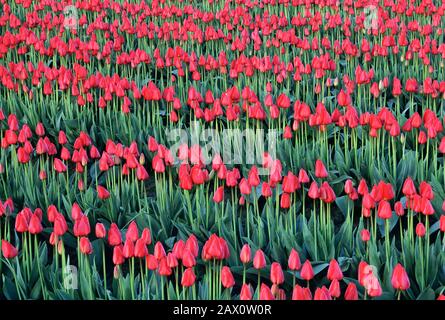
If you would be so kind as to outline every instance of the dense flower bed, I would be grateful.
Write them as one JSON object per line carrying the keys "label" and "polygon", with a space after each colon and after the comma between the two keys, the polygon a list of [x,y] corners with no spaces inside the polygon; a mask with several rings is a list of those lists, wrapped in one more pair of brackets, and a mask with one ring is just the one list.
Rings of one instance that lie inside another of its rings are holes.
{"label": "dense flower bed", "polygon": [[123,0],[0,0],[0,240],[0,299],[10,299],[445,299],[445,134],[443,124],[445,112],[445,2],[441,0],[398,1],[270,0],[143,1]]}

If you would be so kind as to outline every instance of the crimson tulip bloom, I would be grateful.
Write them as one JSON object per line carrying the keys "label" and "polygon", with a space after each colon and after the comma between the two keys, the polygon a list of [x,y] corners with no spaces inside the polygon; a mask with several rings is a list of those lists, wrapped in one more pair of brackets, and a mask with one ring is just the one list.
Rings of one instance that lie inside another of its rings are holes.
{"label": "crimson tulip bloom", "polygon": [[234,286],[235,285],[235,281],[233,276],[231,272],[229,267],[225,266],[224,266],[221,271],[221,281],[222,285],[226,288],[230,288]]}
{"label": "crimson tulip bloom", "polygon": [[402,291],[409,289],[410,285],[410,281],[405,269],[404,268],[401,264],[397,264],[394,269],[392,275],[391,279],[391,283],[394,289]]}
{"label": "crimson tulip bloom", "polygon": [[249,245],[248,244],[244,244],[241,250],[240,255],[240,259],[243,264],[246,264],[250,262],[251,258],[251,250]]}
{"label": "crimson tulip bloom", "polygon": [[196,277],[194,272],[192,268],[187,268],[182,275],[181,281],[181,285],[184,287],[189,287],[194,285],[195,283]]}
{"label": "crimson tulip bloom", "polygon": [[315,165],[315,176],[318,178],[324,178],[328,177],[328,172],[325,167],[322,161],[318,159],[317,158]]}
{"label": "crimson tulip bloom", "polygon": [[271,266],[270,273],[270,279],[272,283],[278,285],[283,283],[284,281],[284,274],[280,264],[277,262],[273,262]]}
{"label": "crimson tulip bloom", "polygon": [[262,250],[260,249],[258,249],[255,254],[253,261],[253,265],[255,269],[259,270],[264,268],[266,264],[266,262],[264,254]]}
{"label": "crimson tulip bloom", "polygon": [[330,262],[327,274],[327,277],[330,281],[337,280],[339,281],[343,279],[343,274],[341,269],[338,263],[335,259],[332,259]]}
{"label": "crimson tulip bloom", "polygon": [[95,233],[96,237],[100,239],[105,238],[106,234],[106,231],[105,226],[101,223],[97,223],[95,227]]}
{"label": "crimson tulip bloom", "polygon": [[109,191],[105,188],[99,185],[97,187],[97,191],[99,199],[104,200],[109,198],[110,196],[110,195]]}
{"label": "crimson tulip bloom", "polygon": [[275,300],[275,298],[271,290],[266,284],[262,283],[261,285],[260,292],[260,300]]}
{"label": "crimson tulip bloom", "polygon": [[119,246],[122,242],[122,237],[120,231],[115,223],[112,223],[108,232],[108,242],[110,246]]}
{"label": "crimson tulip bloom", "polygon": [[83,236],[80,240],[80,249],[81,253],[88,255],[92,253],[93,251],[93,249],[91,243],[88,238],[84,237]]}
{"label": "crimson tulip bloom", "polygon": [[358,300],[358,293],[356,285],[352,282],[351,281],[348,285],[344,295],[344,299],[347,300]]}
{"label": "crimson tulip bloom", "polygon": [[309,260],[306,260],[303,265],[301,269],[300,274],[301,278],[307,281],[310,281],[314,276],[314,274],[312,266]]}
{"label": "crimson tulip bloom", "polygon": [[252,300],[252,290],[250,285],[245,283],[242,286],[240,294],[240,300]]}
{"label": "crimson tulip bloom", "polygon": [[18,251],[12,244],[5,240],[2,240],[2,254],[6,259],[10,259],[14,258],[18,255]]}
{"label": "crimson tulip bloom", "polygon": [[300,259],[298,252],[294,249],[292,249],[289,256],[288,261],[288,265],[289,269],[295,271],[300,269],[301,268],[301,264]]}

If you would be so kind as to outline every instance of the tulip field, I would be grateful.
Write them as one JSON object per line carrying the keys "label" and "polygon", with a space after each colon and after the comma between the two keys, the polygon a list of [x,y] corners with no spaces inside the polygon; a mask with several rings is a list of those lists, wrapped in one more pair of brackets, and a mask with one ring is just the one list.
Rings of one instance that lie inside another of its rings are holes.
{"label": "tulip field", "polygon": [[445,300],[445,0],[0,0],[0,300]]}

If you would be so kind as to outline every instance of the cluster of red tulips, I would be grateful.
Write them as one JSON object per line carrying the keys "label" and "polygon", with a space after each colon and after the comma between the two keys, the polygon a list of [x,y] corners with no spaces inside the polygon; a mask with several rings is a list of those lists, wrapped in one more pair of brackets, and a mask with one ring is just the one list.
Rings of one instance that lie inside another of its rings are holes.
{"label": "cluster of red tulips", "polygon": [[[0,299],[250,299],[272,300],[445,299],[445,1],[408,1],[259,0],[179,1],[0,0]],[[180,142],[170,137],[180,131]],[[220,140],[207,139],[209,131]]]}

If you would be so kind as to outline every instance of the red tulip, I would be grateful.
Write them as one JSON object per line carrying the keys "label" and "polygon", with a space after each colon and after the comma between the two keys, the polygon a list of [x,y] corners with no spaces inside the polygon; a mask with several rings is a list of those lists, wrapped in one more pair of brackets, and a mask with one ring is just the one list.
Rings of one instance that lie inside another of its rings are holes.
{"label": "red tulip", "polygon": [[294,249],[292,249],[290,253],[288,261],[288,265],[289,269],[295,271],[295,270],[299,270],[301,268],[301,264],[300,259],[298,252]]}
{"label": "red tulip", "polygon": [[296,285],[293,290],[292,299],[293,300],[312,300],[312,296],[311,292],[309,288],[304,288],[298,285]]}
{"label": "red tulip", "polygon": [[339,281],[336,279],[334,279],[331,283],[329,287],[329,292],[331,296],[331,297],[335,298],[339,298],[341,294],[341,291]]}
{"label": "red tulip", "polygon": [[324,178],[328,177],[328,173],[322,161],[320,160],[316,160],[315,167],[315,176],[318,178]]}
{"label": "red tulip", "polygon": [[300,273],[301,278],[307,281],[310,281],[314,276],[314,274],[312,266],[309,260],[306,260],[303,265],[301,270]]}
{"label": "red tulip", "polygon": [[143,258],[148,255],[148,252],[145,241],[145,240],[141,238],[137,240],[135,245],[134,248],[134,256],[138,258]]}
{"label": "red tulip", "polygon": [[160,260],[166,256],[166,253],[164,248],[161,242],[158,241],[155,245],[154,250],[154,255],[158,261],[159,260]]}
{"label": "red tulip", "polygon": [[284,281],[284,274],[280,264],[277,262],[273,262],[271,266],[270,273],[270,279],[272,283],[278,285],[283,283]]}
{"label": "red tulip", "polygon": [[262,283],[261,285],[260,292],[260,300],[275,300],[275,298],[271,291],[271,290],[266,284]]}
{"label": "red tulip", "polygon": [[93,249],[91,243],[88,238],[84,237],[83,236],[80,240],[80,249],[81,253],[88,255],[92,253],[93,251]]}
{"label": "red tulip", "polygon": [[244,283],[242,286],[240,294],[240,300],[252,300],[252,293],[251,286],[248,284]]}
{"label": "red tulip", "polygon": [[150,245],[152,240],[151,239],[151,234],[150,229],[146,228],[145,228],[142,230],[141,239],[143,239],[146,245]]}
{"label": "red tulip", "polygon": [[440,231],[445,233],[445,215],[442,215],[440,218]]}
{"label": "red tulip", "polygon": [[109,198],[110,196],[110,195],[109,191],[105,188],[99,185],[97,187],[97,191],[99,199],[104,200]]}
{"label": "red tulip", "polygon": [[266,262],[264,254],[262,250],[260,249],[258,249],[255,254],[253,261],[253,264],[254,268],[258,270],[264,268],[266,264]]}
{"label": "red tulip", "polygon": [[146,265],[149,270],[156,270],[158,267],[158,260],[153,256],[155,255],[148,254],[146,257]]}
{"label": "red tulip", "polygon": [[42,232],[43,230],[43,229],[40,218],[35,214],[33,214],[30,219],[28,227],[28,231],[32,234],[38,234]]}
{"label": "red tulip", "polygon": [[246,264],[250,262],[251,258],[251,250],[249,245],[248,244],[244,244],[241,250],[240,255],[240,259],[243,264]]}
{"label": "red tulip", "polygon": [[348,285],[344,295],[344,299],[347,300],[358,300],[358,293],[356,285],[352,282],[351,281]]}
{"label": "red tulip", "polygon": [[220,203],[224,198],[224,186],[219,186],[221,187],[218,187],[214,194],[213,199],[214,202],[216,203]]}
{"label": "red tulip", "polygon": [[112,223],[108,232],[108,242],[110,246],[118,246],[122,243],[122,239],[120,231],[115,223]]}
{"label": "red tulip", "polygon": [[192,268],[187,268],[182,275],[181,284],[184,287],[189,287],[194,285],[195,283],[196,277],[194,272]]}
{"label": "red tulip", "polygon": [[407,274],[405,269],[404,268],[401,264],[397,264],[394,269],[392,275],[391,279],[391,283],[394,289],[404,291],[410,288],[410,281]]}
{"label": "red tulip", "polygon": [[130,240],[134,242],[139,238],[139,233],[136,222],[133,220],[129,225],[127,230],[126,233],[126,239]]}
{"label": "red tulip", "polygon": [[416,230],[415,228],[416,234],[417,236],[422,238],[423,237],[424,237],[426,232],[425,227],[423,223],[419,222],[416,226]]}
{"label": "red tulip", "polygon": [[106,231],[105,226],[101,223],[97,223],[95,227],[95,233],[96,237],[100,239],[105,238],[106,234]]}
{"label": "red tulip", "polygon": [[2,255],[7,259],[11,259],[17,256],[18,255],[18,251],[12,244],[5,240],[2,240]]}
{"label": "red tulip", "polygon": [[88,217],[84,215],[83,215],[78,219],[76,220],[74,225],[73,232],[76,237],[81,237],[88,236],[90,232],[90,226]]}
{"label": "red tulip", "polygon": [[123,264],[125,260],[123,255],[122,246],[115,246],[113,250],[113,261],[114,265],[119,265]]}
{"label": "red tulip", "polygon": [[54,234],[59,237],[64,235],[68,230],[68,227],[65,219],[63,215],[59,213],[58,213],[54,221]]}
{"label": "red tulip", "polygon": [[221,271],[221,281],[222,285],[226,288],[230,288],[234,286],[235,282],[234,278],[231,272],[229,267],[225,266],[224,266]]}
{"label": "red tulip", "polygon": [[59,159],[55,158],[54,161],[54,166],[53,166],[56,171],[56,172],[61,173],[66,171],[67,169],[66,165]]}
{"label": "red tulip", "polygon": [[390,219],[392,215],[392,211],[390,205],[386,200],[382,200],[379,204],[378,209],[378,217],[382,219]]}
{"label": "red tulip", "polygon": [[370,233],[367,229],[363,229],[363,231],[362,229],[360,233],[361,237],[361,240],[364,242],[366,242],[370,240]]}
{"label": "red tulip", "polygon": [[162,276],[166,276],[166,277],[171,275],[172,273],[172,269],[168,266],[167,259],[164,255],[159,261],[158,270],[159,275]]}
{"label": "red tulip", "polygon": [[317,288],[314,295],[314,300],[332,300],[332,298],[328,289],[324,286],[321,288]]}
{"label": "red tulip", "polygon": [[343,274],[341,269],[338,263],[335,259],[332,259],[330,262],[327,274],[327,277],[330,281],[337,280],[339,281],[343,279]]}

